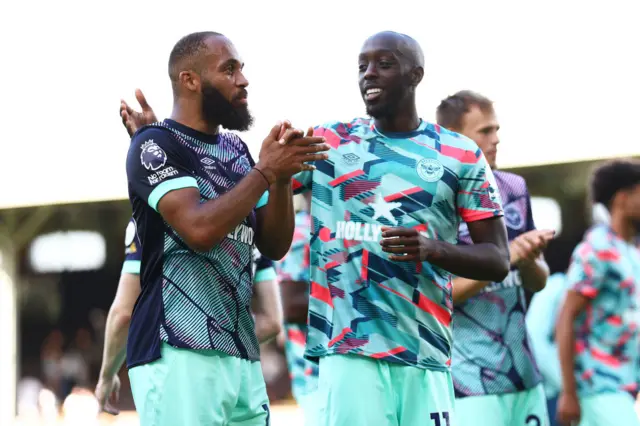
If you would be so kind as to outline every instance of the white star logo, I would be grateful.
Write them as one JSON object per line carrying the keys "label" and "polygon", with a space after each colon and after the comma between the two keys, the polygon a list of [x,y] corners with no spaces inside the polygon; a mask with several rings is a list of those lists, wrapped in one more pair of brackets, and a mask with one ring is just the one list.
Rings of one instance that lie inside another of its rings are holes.
{"label": "white star logo", "polygon": [[379,192],[376,196],[376,201],[369,205],[374,209],[374,214],[373,219],[376,220],[381,217],[386,219],[390,222],[395,225],[398,223],[396,219],[391,212],[393,209],[398,208],[402,205],[400,202],[386,202]]}

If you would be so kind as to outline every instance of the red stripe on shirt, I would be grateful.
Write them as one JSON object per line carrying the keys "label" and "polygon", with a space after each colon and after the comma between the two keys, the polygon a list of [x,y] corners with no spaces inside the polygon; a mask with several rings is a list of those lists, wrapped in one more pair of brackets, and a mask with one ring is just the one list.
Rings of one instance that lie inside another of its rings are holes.
{"label": "red stripe on shirt", "polygon": [[330,290],[326,287],[324,287],[319,284],[315,282],[311,282],[311,297],[324,302],[333,308],[332,296],[331,298]]}
{"label": "red stripe on shirt", "polygon": [[329,183],[330,186],[334,187],[354,177],[356,177],[364,174],[364,170],[356,170],[352,172],[347,174],[346,174],[331,181]]}

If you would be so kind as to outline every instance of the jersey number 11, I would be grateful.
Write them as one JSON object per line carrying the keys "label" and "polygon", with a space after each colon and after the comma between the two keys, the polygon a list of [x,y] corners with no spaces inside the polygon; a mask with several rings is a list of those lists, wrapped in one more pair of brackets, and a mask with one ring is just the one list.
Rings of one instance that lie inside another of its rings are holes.
{"label": "jersey number 11", "polygon": [[[434,421],[434,426],[450,426],[450,421],[449,414],[448,412],[444,412],[440,413],[435,412],[430,414],[430,418]],[[446,424],[442,425],[441,418],[444,419],[445,423]]]}

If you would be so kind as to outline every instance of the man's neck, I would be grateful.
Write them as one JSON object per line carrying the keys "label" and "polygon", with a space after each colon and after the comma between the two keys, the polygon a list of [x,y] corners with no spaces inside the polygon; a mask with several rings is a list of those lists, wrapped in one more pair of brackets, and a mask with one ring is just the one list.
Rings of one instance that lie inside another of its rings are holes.
{"label": "man's neck", "polygon": [[173,110],[170,118],[175,121],[183,125],[205,134],[216,135],[219,133],[219,124],[208,122],[202,118],[201,114],[190,111],[178,104],[174,104]]}
{"label": "man's neck", "polygon": [[612,214],[611,217],[610,227],[618,236],[628,242],[632,242],[637,234],[636,228],[632,222],[618,214]]}
{"label": "man's neck", "polygon": [[415,102],[405,109],[401,109],[395,114],[391,116],[377,118],[373,121],[377,129],[383,132],[404,133],[414,131],[420,126],[420,121],[415,104]]}

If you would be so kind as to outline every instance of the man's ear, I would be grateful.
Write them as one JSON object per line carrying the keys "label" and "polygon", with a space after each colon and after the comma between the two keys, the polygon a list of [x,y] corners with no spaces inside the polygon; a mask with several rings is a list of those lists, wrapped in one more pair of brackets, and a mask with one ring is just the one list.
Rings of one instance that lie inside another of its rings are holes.
{"label": "man's ear", "polygon": [[424,71],[423,67],[416,67],[412,69],[411,74],[411,82],[414,87],[418,86],[422,80],[424,76]]}
{"label": "man's ear", "polygon": [[201,80],[200,76],[196,73],[192,71],[182,71],[179,75],[179,81],[181,85],[190,91],[197,92],[200,88],[201,84]]}

